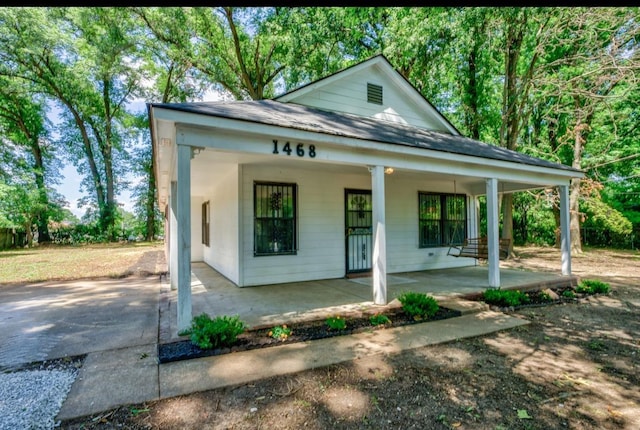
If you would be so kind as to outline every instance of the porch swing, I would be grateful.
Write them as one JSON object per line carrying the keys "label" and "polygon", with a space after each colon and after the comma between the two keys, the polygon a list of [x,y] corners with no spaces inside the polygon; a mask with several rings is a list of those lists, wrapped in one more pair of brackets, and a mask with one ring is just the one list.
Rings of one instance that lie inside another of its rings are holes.
{"label": "porch swing", "polygon": [[[486,236],[474,238],[465,238],[461,246],[452,243],[457,234],[460,224],[461,223],[456,223],[455,229],[450,237],[449,249],[447,253],[448,256],[459,257],[466,257],[478,259],[488,259],[488,239]],[[505,260],[509,255],[510,239],[499,238],[499,243],[498,250],[499,260]],[[454,195],[457,195],[456,185],[456,181],[454,181]]]}

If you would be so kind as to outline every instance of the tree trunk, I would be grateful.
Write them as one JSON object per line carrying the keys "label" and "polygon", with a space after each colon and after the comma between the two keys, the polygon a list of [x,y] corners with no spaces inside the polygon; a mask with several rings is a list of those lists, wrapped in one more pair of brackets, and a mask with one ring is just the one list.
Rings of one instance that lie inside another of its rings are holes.
{"label": "tree trunk", "polygon": [[571,180],[569,201],[570,213],[570,228],[571,250],[572,254],[578,254],[582,253],[581,239],[580,222],[579,202],[580,192],[580,185],[581,181],[578,177]]}
{"label": "tree trunk", "polygon": [[[503,92],[502,121],[500,131],[500,136],[501,146],[511,150],[516,150],[520,119],[518,110],[516,108],[518,104],[517,67],[524,35],[523,36],[524,27],[526,23],[526,16],[519,16],[511,21],[507,22],[505,64],[505,76]],[[513,256],[513,196],[507,193],[503,198],[502,210],[503,218],[502,238],[511,239],[509,247],[509,257]]]}
{"label": "tree trunk", "polygon": [[504,239],[510,239],[509,248],[509,258],[514,257],[515,255],[513,245],[513,193],[503,194],[502,204],[503,224],[501,237]]}
{"label": "tree trunk", "polygon": [[38,199],[41,206],[38,210],[36,216],[36,223],[38,231],[38,243],[45,243],[50,242],[50,237],[48,229],[48,218],[49,202],[44,177],[44,165],[42,151],[40,146],[38,137],[32,138],[31,148],[34,159],[34,170],[35,180],[39,195]]}
{"label": "tree trunk", "polygon": [[468,66],[467,100],[468,100],[466,109],[467,111],[466,118],[469,135],[472,139],[479,140],[480,136],[479,94],[477,75],[477,59],[480,48],[481,41],[480,34],[481,30],[476,26],[474,26],[474,43],[472,47],[467,60]]}
{"label": "tree trunk", "polygon": [[113,136],[112,127],[113,115],[111,109],[110,93],[111,87],[111,82],[107,79],[103,79],[103,103],[105,111],[105,138],[100,147],[103,160],[107,194],[106,195],[106,201],[105,210],[106,216],[104,220],[106,231],[110,233],[111,239],[115,241],[116,235],[115,227],[116,217],[115,182],[113,170]]}
{"label": "tree trunk", "polygon": [[[580,187],[581,181],[578,177],[571,180],[569,201],[570,219],[571,252],[577,254],[582,253],[580,225],[580,213],[579,209]],[[574,131],[575,135],[572,167],[579,169],[581,166],[581,161],[584,143],[584,139],[583,132],[589,127],[579,116]]]}

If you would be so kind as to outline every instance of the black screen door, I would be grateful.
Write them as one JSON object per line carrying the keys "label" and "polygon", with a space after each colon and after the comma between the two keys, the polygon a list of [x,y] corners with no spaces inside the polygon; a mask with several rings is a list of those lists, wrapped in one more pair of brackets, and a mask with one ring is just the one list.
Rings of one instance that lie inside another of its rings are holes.
{"label": "black screen door", "polygon": [[372,210],[371,191],[367,190],[345,190],[345,205],[346,269],[347,273],[354,273],[370,271],[372,258]]}

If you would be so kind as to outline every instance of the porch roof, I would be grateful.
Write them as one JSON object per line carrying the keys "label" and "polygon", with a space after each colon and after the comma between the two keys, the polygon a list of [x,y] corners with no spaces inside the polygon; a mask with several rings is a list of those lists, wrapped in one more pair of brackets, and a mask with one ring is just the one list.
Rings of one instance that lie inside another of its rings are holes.
{"label": "porch roof", "polygon": [[150,107],[186,112],[195,114],[276,126],[312,132],[390,144],[408,146],[463,155],[576,172],[578,177],[583,175],[581,171],[566,165],[552,162],[461,136],[438,132],[408,125],[345,113],[326,111],[292,103],[284,103],[271,100],[254,101],[163,103],[149,104]]}

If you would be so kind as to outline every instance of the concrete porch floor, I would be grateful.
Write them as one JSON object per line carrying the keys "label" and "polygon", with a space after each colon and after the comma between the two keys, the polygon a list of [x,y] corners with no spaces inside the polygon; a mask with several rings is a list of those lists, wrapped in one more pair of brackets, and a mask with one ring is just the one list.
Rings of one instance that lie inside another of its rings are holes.
{"label": "concrete porch floor", "polygon": [[[205,312],[211,316],[236,315],[250,327],[257,328],[305,320],[321,318],[334,314],[349,315],[372,309],[380,311],[386,307],[373,305],[371,277],[348,279],[344,278],[239,288],[205,263],[196,262],[192,264],[192,316]],[[406,291],[422,292],[434,296],[440,303],[458,301],[466,296],[482,293],[488,286],[488,268],[482,265],[470,267],[390,274],[387,278],[388,307],[400,305],[394,299]],[[501,268],[501,288],[535,289],[553,285],[576,285],[576,277],[544,272],[535,272]],[[177,290],[170,290],[168,282],[164,282],[160,308],[160,343],[177,340]]]}

